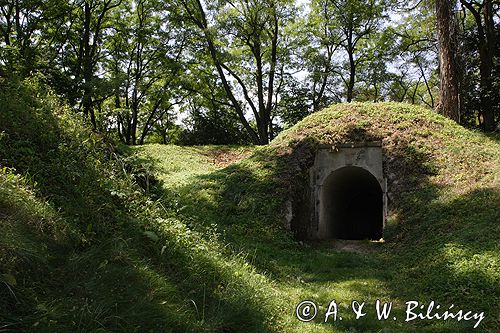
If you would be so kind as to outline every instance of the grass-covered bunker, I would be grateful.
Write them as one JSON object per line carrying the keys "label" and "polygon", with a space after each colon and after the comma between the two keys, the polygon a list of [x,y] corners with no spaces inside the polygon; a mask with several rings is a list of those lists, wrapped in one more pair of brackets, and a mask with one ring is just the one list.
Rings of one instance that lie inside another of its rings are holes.
{"label": "grass-covered bunker", "polygon": [[[427,110],[409,105],[391,103],[338,105],[312,115],[284,133],[271,144],[277,147],[288,147],[291,158],[285,160],[285,173],[296,174],[286,191],[285,214],[285,225],[300,239],[375,239],[386,238],[391,221],[411,219],[418,215],[414,211],[423,206],[415,205],[417,194],[423,192],[430,202],[443,191],[448,194],[456,190],[462,193],[478,183],[469,179],[476,177],[481,168],[471,167],[463,161],[483,159],[483,154],[473,153],[474,149],[486,150],[493,141],[466,130],[447,119]],[[483,170],[491,177],[491,165],[487,165]]]}

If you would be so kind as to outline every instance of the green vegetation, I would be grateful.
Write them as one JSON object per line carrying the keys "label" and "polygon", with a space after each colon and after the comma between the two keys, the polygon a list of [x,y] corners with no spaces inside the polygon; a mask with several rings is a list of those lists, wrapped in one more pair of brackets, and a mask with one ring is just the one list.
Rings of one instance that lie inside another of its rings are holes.
{"label": "green vegetation", "polygon": [[500,2],[491,0],[392,1],[386,0],[274,0],[259,1],[237,0],[95,0],[77,1],[55,0],[12,0],[0,2],[0,77],[15,75],[25,79],[37,73],[74,111],[84,115],[93,129],[127,145],[154,143],[190,145],[219,144],[268,144],[284,129],[292,126],[306,116],[334,103],[349,102],[403,102],[429,107],[467,127],[494,133],[500,122],[500,26],[499,22]]}
{"label": "green vegetation", "polygon": [[[107,0],[103,1],[17,0],[0,3],[0,332],[412,332],[469,332],[475,323],[467,320],[413,320],[405,324],[405,301],[438,302],[444,310],[453,304],[459,310],[486,313],[477,331],[500,332],[500,283],[499,148],[500,96],[499,1],[273,0],[259,1],[161,0]],[[296,214],[306,192],[317,146],[367,140],[383,141],[384,173],[388,180],[389,213],[384,238],[376,242],[303,242],[299,231],[286,229],[291,206]],[[296,305],[307,298],[320,306],[317,318],[303,323],[295,315]],[[390,319],[375,320],[374,300],[395,302]],[[348,308],[352,300],[366,303],[367,317],[359,318]],[[339,321],[325,320],[328,304],[339,304]]]}
{"label": "green vegetation", "polygon": [[[426,303],[434,300],[446,308],[453,303],[457,309],[484,311],[486,315],[477,331],[497,332],[500,327],[499,240],[500,228],[498,211],[500,162],[499,139],[465,129],[447,119],[419,107],[392,103],[338,105],[310,116],[276,138],[270,146],[256,148],[216,146],[182,147],[158,145],[116,148],[106,138],[86,130],[86,126],[61,105],[51,91],[33,79],[24,82],[1,80],[0,96],[0,331],[53,332],[380,332],[471,332],[474,322],[416,320],[404,323],[405,301],[416,300]],[[390,179],[391,209],[384,242],[339,242],[301,243],[283,228],[283,204],[298,190],[311,163],[315,144],[371,139],[383,139],[386,172]],[[320,305],[318,318],[308,323],[299,323],[294,314],[296,304],[308,298]],[[393,301],[398,320],[376,321],[374,300]],[[326,308],[333,298],[339,303],[342,321],[323,323]],[[358,320],[346,307],[354,299],[367,302],[367,316]]]}

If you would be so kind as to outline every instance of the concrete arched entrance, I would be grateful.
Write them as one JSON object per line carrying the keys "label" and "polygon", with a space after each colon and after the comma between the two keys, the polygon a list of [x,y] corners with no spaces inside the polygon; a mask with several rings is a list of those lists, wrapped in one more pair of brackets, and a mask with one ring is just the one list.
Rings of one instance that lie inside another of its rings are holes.
{"label": "concrete arched entrance", "polygon": [[383,209],[383,191],[377,179],[368,171],[363,168],[354,166],[346,166],[333,171],[323,182],[320,195],[320,229],[323,229],[323,238],[330,239],[351,239],[355,240],[362,239],[378,240],[382,237],[384,220]]}
{"label": "concrete arched entrance", "polygon": [[309,170],[309,181],[303,192],[296,196],[293,202],[288,202],[287,206],[286,223],[299,239],[370,239],[374,240],[382,238],[385,224],[387,201],[386,195],[387,187],[383,171],[383,156],[381,142],[360,142],[339,144],[334,146],[321,145],[317,148],[314,164]]}

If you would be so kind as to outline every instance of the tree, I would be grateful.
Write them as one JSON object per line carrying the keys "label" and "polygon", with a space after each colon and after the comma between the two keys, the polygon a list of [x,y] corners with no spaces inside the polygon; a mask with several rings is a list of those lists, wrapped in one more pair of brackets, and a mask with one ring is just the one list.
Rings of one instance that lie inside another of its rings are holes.
{"label": "tree", "polygon": [[[313,108],[315,111],[326,104],[325,94],[330,90],[330,100],[340,99],[338,92],[333,91],[333,86],[338,85],[335,80],[339,78],[344,87],[343,100],[350,102],[355,99],[355,86],[361,74],[365,76],[363,80],[373,88],[373,92],[381,87],[377,86],[381,77],[377,77],[373,71],[370,74],[370,69],[383,65],[380,60],[385,57],[386,46],[379,40],[384,36],[382,24],[386,18],[383,12],[387,9],[388,1],[380,0],[361,1],[357,0],[316,0],[311,2],[311,9],[308,19],[309,36],[312,40],[311,46],[305,52],[305,60],[309,69],[309,79],[311,83],[311,92]],[[383,51],[379,46],[384,46]]]}
{"label": "tree", "polygon": [[114,28],[120,32],[109,38],[105,46],[108,52],[108,56],[104,63],[110,80],[114,86],[113,101],[107,105],[107,113],[108,121],[117,132],[120,139],[128,145],[143,144],[147,136],[155,127],[155,123],[163,121],[174,106],[182,100],[182,94],[179,90],[179,74],[184,70],[181,59],[186,43],[186,34],[176,23],[171,14],[172,9],[169,4],[161,1],[155,1],[135,0],[130,2],[114,14],[113,21]]}
{"label": "tree", "polygon": [[99,60],[100,54],[99,50],[102,42],[102,34],[105,27],[105,21],[109,12],[121,4],[123,0],[114,0],[96,1],[90,0],[83,3],[83,23],[81,33],[76,76],[77,82],[83,79],[83,94],[81,103],[83,108],[84,117],[90,116],[90,120],[95,130],[97,126],[93,105],[94,89],[95,85],[93,81],[97,64]]}
{"label": "tree", "polygon": [[358,93],[357,101],[368,101],[377,102],[386,100],[388,97],[391,81],[394,77],[388,68],[393,64],[398,52],[397,48],[394,42],[395,33],[391,27],[388,27],[378,33],[374,33],[372,37],[364,42],[366,62],[359,66],[357,73],[358,88],[357,89]]}
{"label": "tree", "polygon": [[454,2],[450,0],[436,0],[436,11],[437,35],[439,54],[440,99],[437,108],[439,113],[454,120],[459,123],[460,119],[459,90],[459,71],[457,61],[458,48],[457,33],[457,25],[454,12]]}
{"label": "tree", "polygon": [[[302,49],[298,50],[303,54],[297,55],[297,58],[302,60],[308,72],[308,79],[310,87],[310,97],[312,105],[312,111],[315,112],[331,103],[333,99],[328,91],[330,87],[335,86],[334,77],[334,66],[333,57],[335,53],[341,46],[341,36],[337,28],[337,21],[333,19],[334,13],[330,1],[326,0],[316,0],[311,2],[310,7],[310,11],[306,19],[299,22],[296,30],[302,39]],[[295,104],[290,98],[293,96],[287,96],[290,103]],[[298,89],[294,89],[295,94]]]}
{"label": "tree", "polygon": [[[284,27],[292,17],[293,2],[282,0],[250,1],[242,0],[223,2],[207,2],[206,10],[200,0],[181,0],[187,18],[199,31],[215,68],[230,105],[237,115],[244,128],[255,144],[268,144],[270,137],[270,130],[272,126],[272,115],[276,106],[282,82],[287,53],[286,37],[284,33]],[[251,122],[246,116],[247,111],[252,114],[256,124],[256,128],[252,127]]]}
{"label": "tree", "polygon": [[479,56],[480,88],[480,123],[486,131],[490,131],[495,129],[494,105],[492,97],[494,93],[493,88],[493,83],[494,79],[493,74],[495,50],[498,48],[495,29],[494,8],[499,9],[500,3],[489,0],[485,0],[480,2],[474,1],[459,0],[462,5],[464,14],[468,11],[472,14],[476,27],[477,49]]}
{"label": "tree", "polygon": [[14,0],[0,2],[0,64],[4,64],[6,68],[12,71],[16,71],[22,76],[26,76],[37,70],[41,69],[41,63],[47,62],[43,57],[52,58],[56,48],[54,44],[54,33],[50,34],[47,31],[55,31],[61,24],[61,17],[64,17],[70,7],[67,5],[66,1],[58,0],[34,0],[28,1]]}
{"label": "tree", "polygon": [[400,12],[405,14],[396,28],[396,32],[394,36],[396,37],[398,54],[395,54],[391,64],[397,69],[393,74],[392,83],[390,91],[391,99],[401,102],[405,101],[415,104],[423,104],[433,109],[435,108],[435,95],[439,92],[437,80],[438,54],[437,47],[435,21],[435,5],[429,1],[414,1],[416,2],[405,3]]}
{"label": "tree", "polygon": [[[318,95],[314,96],[311,96],[311,88],[307,85],[297,80],[290,79],[290,82],[285,86],[277,109],[277,113],[286,127],[290,127],[294,125],[312,112],[319,110],[319,108],[326,105],[326,98],[318,100]],[[311,101],[318,101],[317,110],[311,109]]]}
{"label": "tree", "polygon": [[213,106],[212,102],[202,97],[193,95],[188,98],[189,102],[185,104],[183,111],[190,115],[183,121],[187,128],[181,138],[181,143],[191,145],[216,144],[249,144],[248,137],[239,122],[236,113],[228,111],[229,106]]}
{"label": "tree", "polygon": [[343,38],[341,45],[347,54],[348,58],[348,77],[341,76],[347,88],[346,97],[346,102],[352,102],[354,95],[354,89],[356,77],[356,72],[358,65],[369,59],[367,49],[359,48],[360,44],[376,31],[382,18],[383,5],[384,3],[380,1],[370,0],[367,5],[366,1],[345,0],[343,1],[332,1],[338,13],[337,19],[341,25],[341,30]]}

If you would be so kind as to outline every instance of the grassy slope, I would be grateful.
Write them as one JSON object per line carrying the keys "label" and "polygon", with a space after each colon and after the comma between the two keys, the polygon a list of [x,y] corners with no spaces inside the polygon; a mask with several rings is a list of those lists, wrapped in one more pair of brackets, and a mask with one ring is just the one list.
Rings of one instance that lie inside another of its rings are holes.
{"label": "grassy slope", "polygon": [[[194,233],[189,234],[185,227],[173,218],[167,219],[171,214],[162,203],[138,186],[148,164],[120,156],[100,138],[85,130],[86,125],[73,118],[44,87],[34,80],[26,82],[0,81],[0,163],[0,225],[0,332],[187,332],[214,331],[223,321],[219,316],[204,320],[202,308],[197,311],[193,294],[196,289],[203,296],[203,284],[199,285],[191,269],[210,281],[209,273],[218,274],[210,261],[201,259],[198,267],[188,265],[193,257],[202,258],[204,242]],[[242,265],[219,260],[228,265]],[[230,301],[221,300],[220,307]]]}
{"label": "grassy slope", "polygon": [[[67,332],[291,332],[374,331],[413,331],[418,324],[422,331],[468,331],[472,324],[379,322],[371,318],[356,320],[346,311],[342,322],[323,324],[319,321],[300,324],[293,316],[294,307],[301,299],[313,299],[324,306],[333,298],[345,305],[353,299],[372,301],[377,298],[395,301],[399,318],[405,299],[435,299],[445,304],[454,303],[465,308],[487,311],[482,331],[497,331],[499,319],[494,309],[498,309],[498,210],[498,143],[479,134],[469,132],[424,110],[391,104],[343,106],[311,116],[276,140],[270,147],[256,149],[252,157],[224,168],[216,147],[181,148],[166,146],[147,146],[139,150],[139,157],[124,157],[108,147],[102,139],[90,133],[35,82],[0,82],[0,164],[5,167],[0,173],[0,331]],[[394,202],[386,243],[360,245],[360,252],[341,251],[328,243],[302,245],[281,229],[281,210],[284,198],[300,188],[301,176],[311,162],[311,152],[317,142],[333,143],[356,137],[384,137],[388,172],[406,175],[399,184],[392,183]],[[248,153],[250,149],[227,147],[231,159]],[[155,169],[163,189],[148,174]]]}
{"label": "grassy slope", "polygon": [[[154,186],[155,180],[148,176],[149,161],[121,154],[100,137],[85,130],[87,126],[71,115],[46,88],[33,79],[23,82],[2,80],[0,84],[0,225],[0,332],[234,332],[243,330],[256,332],[283,331],[283,324],[276,315],[283,309],[275,284],[249,264],[245,254],[235,252],[222,241],[214,226],[198,231],[192,225],[194,220],[181,216],[180,198],[163,199]],[[235,155],[247,153],[248,149],[234,150]],[[226,162],[217,160],[218,165]]]}

